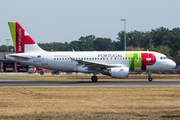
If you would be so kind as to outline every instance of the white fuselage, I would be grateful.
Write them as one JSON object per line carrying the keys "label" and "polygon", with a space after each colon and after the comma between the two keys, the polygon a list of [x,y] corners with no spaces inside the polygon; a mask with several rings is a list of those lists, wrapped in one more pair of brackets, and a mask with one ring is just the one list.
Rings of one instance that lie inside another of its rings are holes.
{"label": "white fuselage", "polygon": [[[81,60],[96,63],[104,64],[114,66],[114,67],[119,66],[124,67],[128,67],[130,71],[138,72],[143,71],[154,71],[167,70],[171,69],[175,67],[175,62],[169,59],[163,54],[157,52],[139,51],[113,51],[103,52],[105,51],[95,52],[97,51],[91,52],[87,51],[81,52],[50,52],[42,51],[44,52],[34,53],[36,52],[30,53],[23,53],[7,55],[6,58],[13,61],[26,64],[31,65],[38,67],[41,67],[49,69],[62,71],[71,72],[93,72],[92,70],[88,70],[87,68],[82,65],[82,66],[77,64],[79,63],[75,60]],[[134,54],[134,53],[138,54],[142,54],[143,53],[148,55],[152,54],[156,57],[154,58],[143,58],[143,56],[133,57],[128,57],[127,54]],[[137,66],[136,68],[136,64],[142,64],[144,63],[140,63],[144,60],[147,64],[145,69],[141,67],[144,65]],[[11,55],[17,56],[21,56],[19,57],[11,57]],[[23,57],[28,57],[26,58],[21,58]],[[152,65],[150,62],[152,62],[153,61]],[[133,68],[131,68],[132,66],[133,65]],[[133,59],[133,63],[132,62]]]}

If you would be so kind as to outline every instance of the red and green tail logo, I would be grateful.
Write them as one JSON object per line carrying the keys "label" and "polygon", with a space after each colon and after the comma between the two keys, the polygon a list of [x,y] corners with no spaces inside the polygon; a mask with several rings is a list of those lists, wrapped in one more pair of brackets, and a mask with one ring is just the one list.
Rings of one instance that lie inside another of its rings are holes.
{"label": "red and green tail logo", "polygon": [[18,53],[24,53],[25,51],[25,45],[28,44],[35,44],[34,40],[30,37],[28,33],[24,30],[18,22],[8,22],[12,38],[14,46],[14,48],[17,54]]}

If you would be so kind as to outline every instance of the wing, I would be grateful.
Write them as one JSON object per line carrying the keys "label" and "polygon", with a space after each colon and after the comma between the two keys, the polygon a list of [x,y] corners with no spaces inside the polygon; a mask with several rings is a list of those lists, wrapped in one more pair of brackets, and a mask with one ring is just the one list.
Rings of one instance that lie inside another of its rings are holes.
{"label": "wing", "polygon": [[89,70],[95,70],[93,69],[99,70],[106,69],[110,67],[119,67],[117,66],[121,67],[123,65],[119,64],[111,64],[96,62],[92,61],[78,60],[73,60],[75,61],[79,64],[76,65],[79,66],[88,67]]}

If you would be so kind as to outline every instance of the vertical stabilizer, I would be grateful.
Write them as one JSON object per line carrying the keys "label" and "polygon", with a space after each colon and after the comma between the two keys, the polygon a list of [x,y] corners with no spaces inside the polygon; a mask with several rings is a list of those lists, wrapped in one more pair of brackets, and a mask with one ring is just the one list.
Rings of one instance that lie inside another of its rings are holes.
{"label": "vertical stabilizer", "polygon": [[18,22],[8,22],[12,38],[14,46],[14,48],[17,54],[18,53],[26,53],[35,52],[39,52],[43,51],[34,41],[30,36],[21,26]]}

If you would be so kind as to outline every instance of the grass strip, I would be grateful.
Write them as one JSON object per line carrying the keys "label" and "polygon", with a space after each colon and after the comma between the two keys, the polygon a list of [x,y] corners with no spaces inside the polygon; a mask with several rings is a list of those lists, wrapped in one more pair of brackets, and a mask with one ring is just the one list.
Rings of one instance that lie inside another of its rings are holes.
{"label": "grass strip", "polygon": [[0,119],[35,119],[33,120],[42,119],[104,119],[163,119],[167,118],[176,119],[180,119],[180,94],[180,87],[34,87],[28,88],[24,87],[12,88],[0,87]]}

